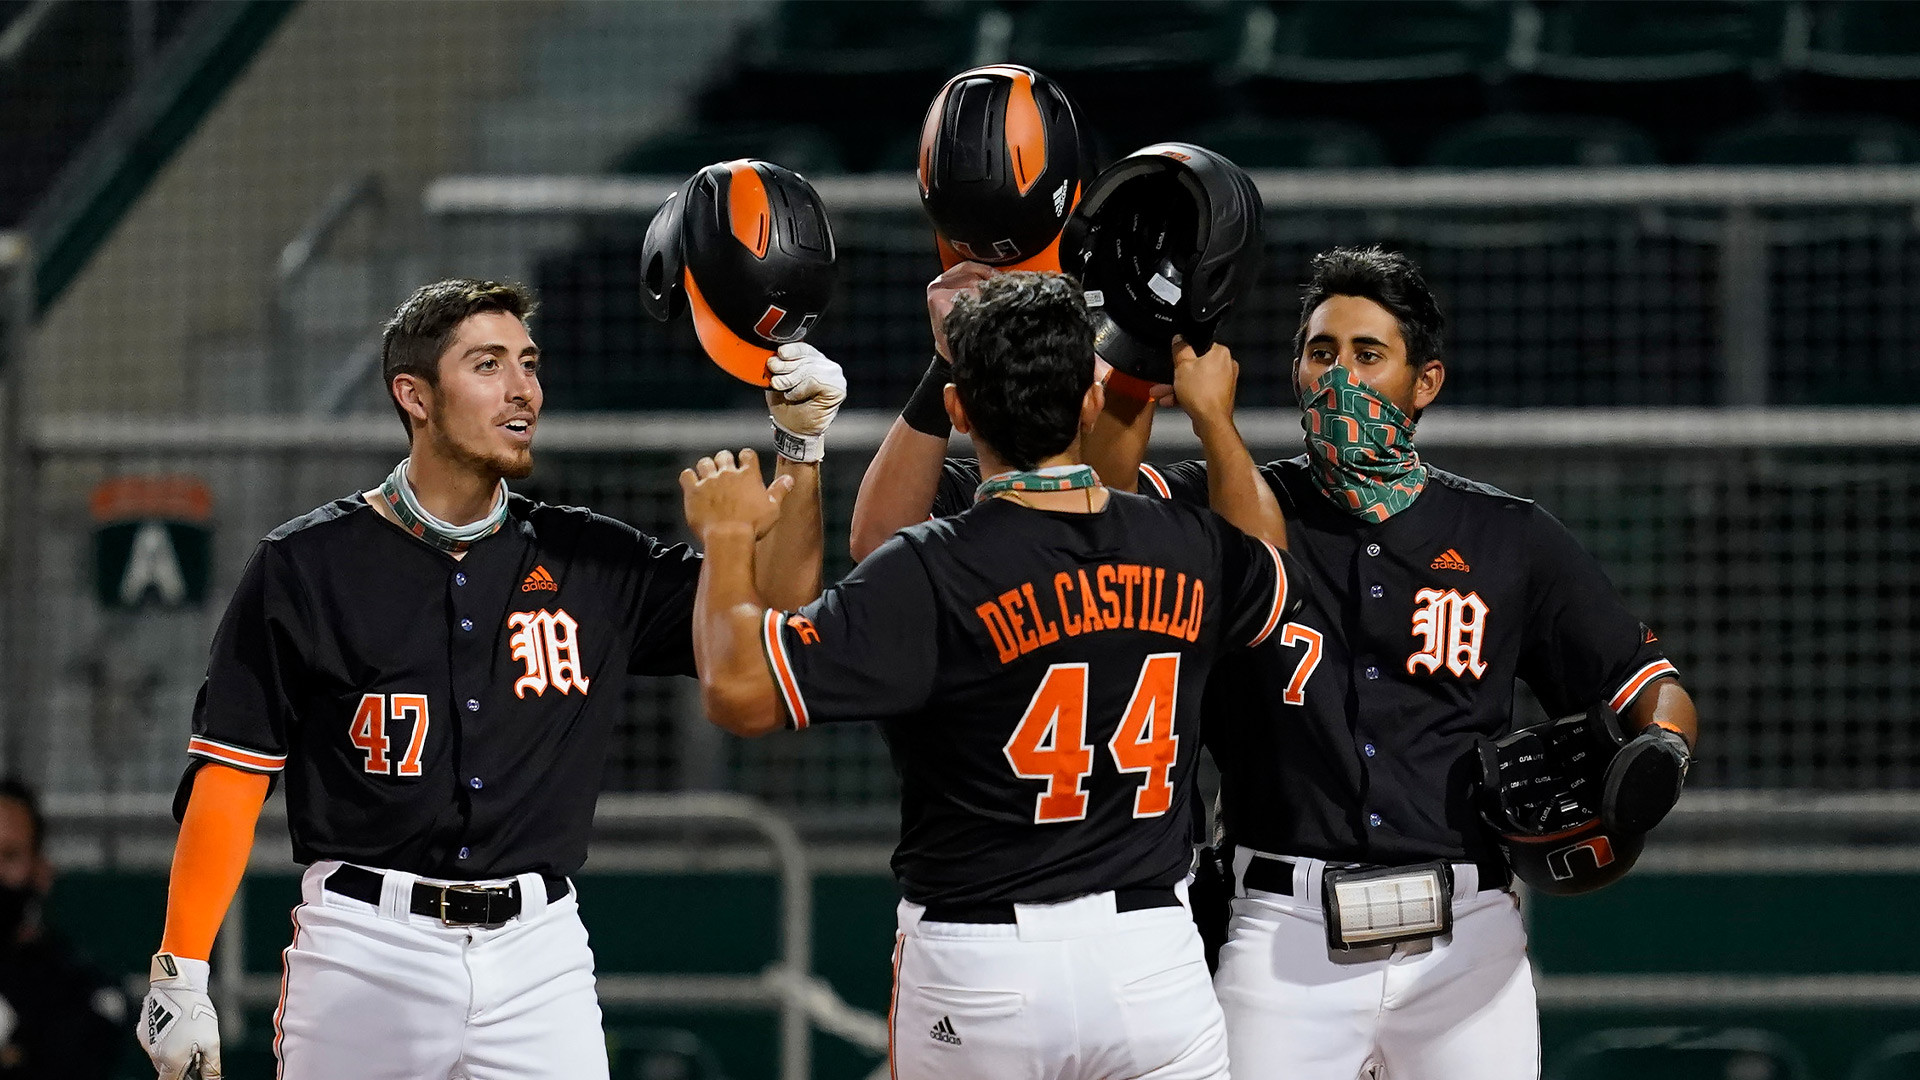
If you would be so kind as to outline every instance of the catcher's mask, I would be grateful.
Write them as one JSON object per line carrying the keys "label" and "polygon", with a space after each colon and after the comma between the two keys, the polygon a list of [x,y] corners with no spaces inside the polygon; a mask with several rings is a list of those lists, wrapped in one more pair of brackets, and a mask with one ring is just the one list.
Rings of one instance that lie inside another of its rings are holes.
{"label": "catcher's mask", "polygon": [[1645,835],[1607,831],[1600,816],[1605,770],[1623,741],[1614,712],[1600,705],[1586,713],[1519,730],[1495,742],[1480,742],[1481,812],[1495,832],[1516,877],[1539,892],[1551,895],[1575,895],[1599,889],[1626,875],[1644,849]]}
{"label": "catcher's mask", "polygon": [[704,167],[671,195],[649,224],[642,250],[641,306],[655,319],[666,322],[684,309],[690,311],[699,341],[709,357],[727,373],[760,387],[770,385],[765,364],[781,344],[802,340],[829,302],[836,276],[835,247],[827,216],[815,190],[801,175],[768,161],[740,159]]}
{"label": "catcher's mask", "polygon": [[922,204],[934,226],[943,267],[970,260],[1005,269],[1059,271],[1059,236],[1091,173],[1090,137],[1084,134],[1073,103],[1055,82],[1029,68],[1007,64],[975,68],[955,76],[936,95],[924,121],[918,152],[918,179]]}
{"label": "catcher's mask", "polygon": [[1118,161],[1096,177],[1067,227],[1062,250],[1063,269],[1080,276],[1094,318],[1097,353],[1120,372],[1151,384],[1172,382],[1171,340],[1177,333],[1199,352],[1211,347],[1218,323],[1257,275],[1262,254],[1260,197],[1248,175],[1225,157],[1196,145],[1173,142],[1150,145]]}

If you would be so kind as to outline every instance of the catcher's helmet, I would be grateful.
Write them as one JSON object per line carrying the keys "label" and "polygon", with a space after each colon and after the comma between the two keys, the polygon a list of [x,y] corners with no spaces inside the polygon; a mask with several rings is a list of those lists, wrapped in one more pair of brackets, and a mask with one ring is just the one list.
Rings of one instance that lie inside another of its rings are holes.
{"label": "catcher's helmet", "polygon": [[1574,895],[1596,890],[1625,876],[1645,848],[1645,834],[1609,831],[1600,814],[1606,768],[1624,741],[1612,710],[1599,705],[1585,713],[1517,731],[1497,741],[1480,743],[1482,814],[1495,831],[1515,875],[1534,889],[1550,895]]}
{"label": "catcher's helmet", "polygon": [[975,68],[951,78],[932,102],[923,125],[918,154],[918,180],[923,206],[934,225],[944,267],[970,259],[1004,269],[1059,271],[1059,235],[1091,172],[1090,136],[1084,134],[1073,103],[1055,82],[1029,68],[1008,64]]}
{"label": "catcher's helmet", "polygon": [[770,162],[742,158],[702,168],[670,197],[649,224],[642,250],[642,307],[655,319],[666,322],[684,308],[690,310],[700,343],[710,358],[727,372],[754,385],[767,386],[766,362],[780,345],[802,339],[825,308],[835,283],[835,247],[827,216],[815,190],[801,175]]}
{"label": "catcher's helmet", "polygon": [[1092,183],[1067,228],[1062,257],[1063,268],[1081,278],[1095,322],[1097,353],[1121,373],[1149,383],[1169,383],[1172,377],[1171,340],[1178,333],[1199,352],[1211,347],[1218,322],[1257,276],[1261,255],[1261,200],[1250,177],[1222,155],[1192,144],[1172,142],[1146,146],[1104,170]]}

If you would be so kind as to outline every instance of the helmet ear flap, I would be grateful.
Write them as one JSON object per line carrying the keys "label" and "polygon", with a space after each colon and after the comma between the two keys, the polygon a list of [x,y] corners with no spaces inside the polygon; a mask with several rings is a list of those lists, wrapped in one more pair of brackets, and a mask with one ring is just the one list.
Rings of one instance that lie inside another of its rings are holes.
{"label": "helmet ear flap", "polygon": [[685,263],[682,221],[693,181],[689,180],[671,194],[649,223],[642,245],[640,299],[643,310],[656,321],[669,321],[685,311],[686,301],[682,277]]}

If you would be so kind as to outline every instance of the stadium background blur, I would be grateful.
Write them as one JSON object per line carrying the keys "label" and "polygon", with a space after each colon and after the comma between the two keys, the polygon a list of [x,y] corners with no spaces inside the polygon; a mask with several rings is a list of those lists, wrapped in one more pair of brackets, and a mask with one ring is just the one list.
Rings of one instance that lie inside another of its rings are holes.
{"label": "stadium background blur", "polygon": [[[404,446],[377,379],[377,323],[412,286],[444,275],[511,276],[538,288],[547,404],[529,496],[586,505],[678,538],[675,472],[700,451],[764,442],[764,413],[699,354],[689,327],[647,323],[635,298],[641,230],[672,183],[711,161],[753,154],[802,170],[823,190],[844,260],[840,294],[812,339],[846,366],[853,392],[826,469],[830,576],[847,570],[844,528],[865,461],[928,354],[922,286],[939,269],[909,174],[923,108],[947,75],[978,62],[1027,62],[1061,81],[1092,119],[1107,158],[1164,137],[1202,141],[1256,172],[1270,221],[1266,277],[1229,324],[1255,453],[1291,455],[1299,444],[1284,371],[1306,256],[1333,243],[1386,242],[1424,264],[1452,320],[1449,388],[1420,433],[1428,460],[1542,501],[1583,539],[1667,644],[1701,707],[1702,751],[1685,798],[1627,881],[1587,898],[1529,901],[1549,1076],[1860,1080],[1920,1076],[1920,947],[1909,926],[1920,881],[1920,479],[1920,4],[1863,2],[832,2],[3,0],[0,25],[0,641],[11,683],[0,697],[0,764],[47,789],[59,865],[51,918],[101,964],[136,981],[158,936],[173,826],[167,810],[211,630],[255,540],[280,521],[383,475]],[[881,742],[867,729],[733,742],[700,720],[690,684],[629,686],[582,904],[597,945],[616,1076],[633,1080],[883,1076],[896,790]],[[271,1011],[296,883],[273,808],[216,964],[232,1077],[270,1076]],[[1177,425],[1164,425],[1155,457],[1184,457]]]}

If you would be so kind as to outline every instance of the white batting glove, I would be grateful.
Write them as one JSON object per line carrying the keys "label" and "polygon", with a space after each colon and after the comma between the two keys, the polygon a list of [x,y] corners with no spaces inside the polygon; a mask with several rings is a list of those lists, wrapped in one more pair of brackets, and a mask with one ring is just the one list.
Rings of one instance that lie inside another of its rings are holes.
{"label": "white batting glove", "polygon": [[223,1074],[218,1024],[215,1009],[207,992],[209,965],[206,961],[176,957],[166,952],[154,955],[150,970],[150,989],[144,1001],[136,1025],[136,1035],[155,1065],[159,1080],[221,1080]]}
{"label": "white batting glove", "polygon": [[824,456],[824,435],[845,399],[848,384],[840,366],[808,343],[793,343],[781,346],[768,363],[772,389],[766,394],[773,423],[776,450],[783,457],[796,462],[819,462]]}

